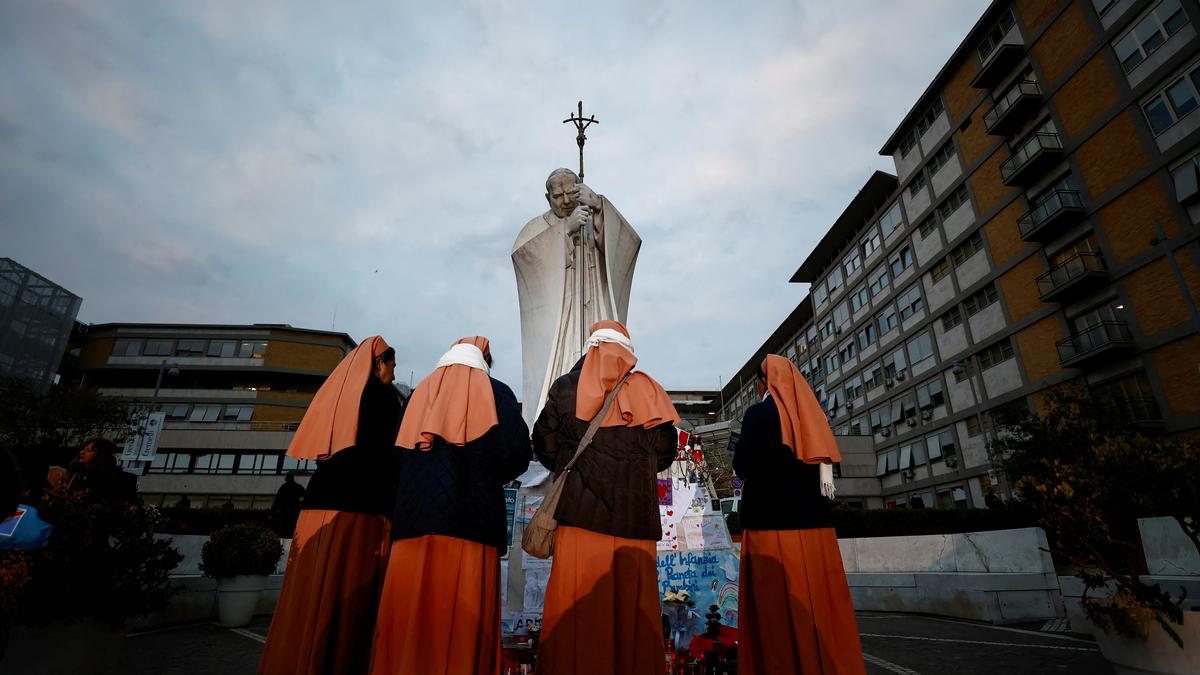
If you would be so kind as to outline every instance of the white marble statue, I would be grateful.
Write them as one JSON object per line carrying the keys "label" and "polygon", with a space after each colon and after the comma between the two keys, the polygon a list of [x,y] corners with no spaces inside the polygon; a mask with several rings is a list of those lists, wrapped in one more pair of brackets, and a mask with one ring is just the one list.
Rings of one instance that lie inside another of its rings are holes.
{"label": "white marble statue", "polygon": [[568,371],[579,358],[588,328],[596,321],[608,319],[625,322],[633,273],[642,240],[609,200],[580,183],[572,170],[561,168],[552,172],[546,182],[546,197],[551,209],[528,222],[518,235],[511,253],[517,280],[522,330],[523,386],[523,416],[531,428],[543,405],[551,382]]}

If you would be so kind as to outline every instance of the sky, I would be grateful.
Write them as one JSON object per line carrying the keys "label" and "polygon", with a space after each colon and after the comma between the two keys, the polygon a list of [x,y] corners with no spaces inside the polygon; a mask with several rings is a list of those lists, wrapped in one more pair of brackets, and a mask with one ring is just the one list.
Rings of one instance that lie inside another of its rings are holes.
{"label": "sky", "polygon": [[512,0],[415,2],[186,2],[11,0],[0,4],[0,256],[11,257],[84,298],[79,319],[86,322],[272,323],[345,332],[356,340],[380,333],[397,349],[397,379],[419,381],[456,337],[483,334],[492,341],[493,375],[520,390],[520,323],[510,247],[523,224],[546,210],[544,181],[551,169],[578,166],[574,128],[561,123],[580,101],[601,122],[587,130],[586,183],[616,206],[643,238],[627,319],[641,368],[673,389],[713,389],[736,372],[805,295],[807,287],[787,281],[874,170],[895,171],[880,149],[989,3],[985,0],[664,1],[549,3]]}

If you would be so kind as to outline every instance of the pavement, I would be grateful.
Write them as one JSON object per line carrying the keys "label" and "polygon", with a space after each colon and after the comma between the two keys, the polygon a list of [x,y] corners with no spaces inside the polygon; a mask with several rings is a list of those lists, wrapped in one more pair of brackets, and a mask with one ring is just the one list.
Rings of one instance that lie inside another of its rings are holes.
{"label": "pavement", "polygon": [[[1001,626],[926,616],[871,613],[859,613],[858,620],[867,671],[869,675],[939,675],[965,673],[984,675],[1011,675],[1015,672],[1035,674],[1096,675],[1113,672],[1090,638],[1061,632],[1062,623],[1049,622],[1017,627]],[[244,628],[224,629],[211,622],[129,634],[116,673],[123,675],[254,675],[270,621],[262,617]]]}

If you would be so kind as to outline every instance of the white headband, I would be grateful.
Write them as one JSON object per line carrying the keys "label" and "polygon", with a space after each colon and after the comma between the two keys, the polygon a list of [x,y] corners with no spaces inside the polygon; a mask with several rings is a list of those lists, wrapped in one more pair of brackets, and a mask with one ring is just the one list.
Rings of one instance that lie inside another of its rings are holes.
{"label": "white headband", "polygon": [[635,353],[633,346],[629,337],[617,330],[608,328],[600,328],[591,334],[587,339],[585,343],[585,351],[597,346],[601,343],[615,343],[625,348],[632,353]]}
{"label": "white headband", "polygon": [[471,344],[454,344],[439,360],[434,368],[439,368],[452,365],[462,365],[481,370],[488,374],[490,371],[481,349]]}

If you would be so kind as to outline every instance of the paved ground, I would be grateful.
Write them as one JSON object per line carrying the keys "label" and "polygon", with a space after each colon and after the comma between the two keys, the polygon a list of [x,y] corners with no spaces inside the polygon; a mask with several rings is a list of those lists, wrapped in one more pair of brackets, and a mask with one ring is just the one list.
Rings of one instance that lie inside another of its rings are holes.
{"label": "paved ground", "polygon": [[[996,626],[939,618],[885,614],[860,614],[858,618],[869,675],[943,675],[950,673],[1009,675],[1015,672],[1035,674],[1097,675],[1112,672],[1090,639],[1039,630]],[[127,639],[121,661],[115,672],[125,675],[253,675],[269,623],[262,618],[244,629],[223,630],[214,624],[200,624],[130,635]]]}

